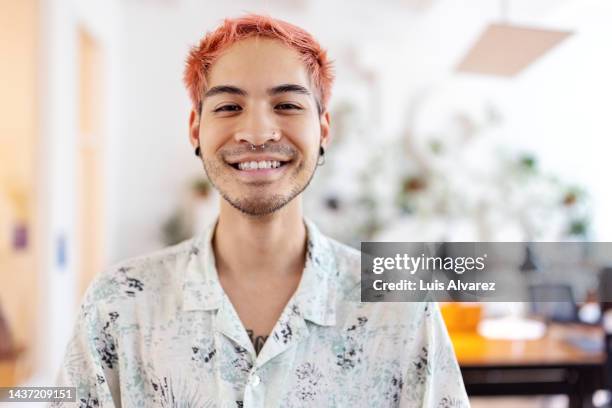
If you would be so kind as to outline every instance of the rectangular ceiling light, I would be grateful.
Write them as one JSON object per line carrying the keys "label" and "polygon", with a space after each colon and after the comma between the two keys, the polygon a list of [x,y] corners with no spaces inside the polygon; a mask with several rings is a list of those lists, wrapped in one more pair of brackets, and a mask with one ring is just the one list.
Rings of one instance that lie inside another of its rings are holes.
{"label": "rectangular ceiling light", "polygon": [[456,71],[463,72],[511,77],[516,75],[573,33],[566,31],[561,31],[517,26],[510,24],[496,23],[488,26],[468,53],[457,67]]}

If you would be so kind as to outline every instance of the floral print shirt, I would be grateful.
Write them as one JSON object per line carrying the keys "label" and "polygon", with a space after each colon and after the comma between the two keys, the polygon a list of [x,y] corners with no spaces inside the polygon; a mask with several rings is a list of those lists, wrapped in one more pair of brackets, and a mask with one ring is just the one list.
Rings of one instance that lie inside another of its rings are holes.
{"label": "floral print shirt", "polygon": [[256,353],[248,334],[219,282],[211,242],[215,224],[195,238],[152,254],[123,262],[98,275],[86,293],[58,378],[58,385],[77,387],[77,407],[424,407],[468,407],[469,403],[449,338],[436,303],[361,303],[360,298],[360,253],[321,234],[312,222],[305,220],[307,231],[307,258],[300,282],[260,352]]}

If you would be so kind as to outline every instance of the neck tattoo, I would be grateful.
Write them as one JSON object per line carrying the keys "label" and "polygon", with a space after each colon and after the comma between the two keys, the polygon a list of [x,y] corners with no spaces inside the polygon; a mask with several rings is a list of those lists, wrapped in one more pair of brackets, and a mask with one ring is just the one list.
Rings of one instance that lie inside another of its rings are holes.
{"label": "neck tattoo", "polygon": [[256,354],[260,354],[259,353],[263,347],[264,344],[269,336],[255,336],[253,330],[248,329],[245,331],[247,331],[249,338],[254,347]]}

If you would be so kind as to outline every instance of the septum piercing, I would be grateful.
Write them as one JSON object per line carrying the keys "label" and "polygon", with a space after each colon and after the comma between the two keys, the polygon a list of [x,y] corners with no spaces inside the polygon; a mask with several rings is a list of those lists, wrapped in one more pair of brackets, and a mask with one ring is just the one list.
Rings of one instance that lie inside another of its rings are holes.
{"label": "septum piercing", "polygon": [[[264,144],[256,146],[257,145],[250,144],[251,148],[252,151],[257,150],[258,147],[261,147],[261,149],[265,149],[266,145],[265,142]],[[278,133],[275,129],[273,132],[272,130],[272,138],[276,137]]]}
{"label": "septum piercing", "polygon": [[261,147],[262,150],[265,149],[265,142],[264,144],[257,146],[256,146],[252,144],[251,145],[251,150],[253,151],[257,150],[258,147]]}

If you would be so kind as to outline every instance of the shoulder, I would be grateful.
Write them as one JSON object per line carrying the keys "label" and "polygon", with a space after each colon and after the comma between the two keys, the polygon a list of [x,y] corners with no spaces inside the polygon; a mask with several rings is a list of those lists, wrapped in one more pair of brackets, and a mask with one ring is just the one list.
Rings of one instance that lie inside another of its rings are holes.
{"label": "shoulder", "polygon": [[340,299],[359,302],[361,299],[361,251],[328,237],[329,247],[335,261],[337,280],[337,288]]}
{"label": "shoulder", "polygon": [[402,327],[412,332],[425,329],[439,317],[439,310],[436,302],[361,302],[361,251],[329,237],[325,237],[327,241],[335,263],[337,279],[338,300],[340,308],[344,313],[345,324],[352,324],[351,320],[367,318],[379,324],[397,324],[397,328]]}
{"label": "shoulder", "polygon": [[327,238],[330,249],[333,255],[340,275],[344,275],[359,276],[361,267],[361,252],[354,248],[328,237]]}
{"label": "shoulder", "polygon": [[183,273],[192,251],[196,250],[193,238],[157,251],[120,261],[112,265],[97,275],[93,280],[87,290],[82,305],[85,309],[94,305],[110,305],[147,298],[158,298],[164,293],[168,294],[181,288]]}

